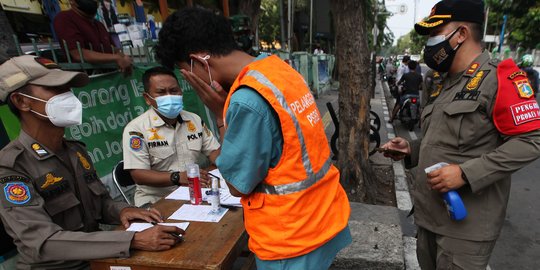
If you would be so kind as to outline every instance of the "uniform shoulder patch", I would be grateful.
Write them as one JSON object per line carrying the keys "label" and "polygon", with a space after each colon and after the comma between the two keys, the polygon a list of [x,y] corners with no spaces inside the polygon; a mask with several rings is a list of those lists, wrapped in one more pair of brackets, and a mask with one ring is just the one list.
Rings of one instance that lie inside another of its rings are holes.
{"label": "uniform shoulder patch", "polygon": [[36,205],[37,203],[33,202],[32,186],[29,179],[23,176],[14,175],[10,176],[1,177],[0,180],[1,191],[4,194],[0,197],[5,208],[17,206],[21,206]]}
{"label": "uniform shoulder patch", "polygon": [[518,93],[521,98],[527,99],[534,95],[533,89],[528,79],[527,78],[523,78],[525,79],[513,80],[513,83]]}
{"label": "uniform shoulder patch", "polygon": [[138,136],[142,138],[144,138],[144,136],[141,132],[135,131],[129,131],[128,134],[131,135]]}
{"label": "uniform shoulder patch", "polygon": [[143,148],[143,141],[141,137],[132,135],[130,138],[130,148],[134,151],[138,152],[139,151]]}
{"label": "uniform shoulder patch", "polygon": [[508,59],[503,61],[498,65],[497,70],[498,87],[495,105],[493,111],[493,116],[494,124],[501,133],[507,135],[516,135],[526,133],[535,130],[540,129],[540,109],[534,97],[532,89],[527,79],[520,76],[511,76],[520,70],[512,59]]}
{"label": "uniform shoulder patch", "polygon": [[526,72],[525,72],[521,70],[514,72],[508,76],[508,79],[512,80],[519,76],[522,76],[526,78],[527,76]]}

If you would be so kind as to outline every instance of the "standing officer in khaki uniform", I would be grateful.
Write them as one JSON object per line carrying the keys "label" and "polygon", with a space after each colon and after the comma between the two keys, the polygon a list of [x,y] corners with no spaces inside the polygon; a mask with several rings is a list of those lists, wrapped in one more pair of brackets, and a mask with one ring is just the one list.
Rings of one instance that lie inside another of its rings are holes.
{"label": "standing officer in khaki uniform", "polygon": [[[213,164],[220,152],[220,144],[209,129],[203,124],[201,118],[193,113],[183,110],[182,93],[175,74],[171,71],[163,67],[156,67],[146,71],[142,78],[145,89],[144,96],[146,102],[151,108],[141,115],[130,122],[124,129],[123,138],[124,168],[131,171],[132,176],[137,185],[135,193],[135,205],[139,206],[149,203],[153,203],[176,189],[179,184],[187,184],[186,164],[195,163],[201,153],[208,157]],[[201,179],[204,185],[208,185],[208,178],[205,171],[201,170]]]}
{"label": "standing officer in khaki uniform", "polygon": [[[417,255],[422,269],[486,269],[490,256],[503,224],[509,195],[511,174],[538,158],[540,154],[540,111],[527,78],[512,60],[499,61],[490,59],[488,52],[483,50],[481,42],[484,13],[484,2],[476,0],[445,0],[436,4],[427,20],[416,24],[415,29],[420,35],[430,35],[424,51],[424,60],[429,67],[440,72],[447,72],[441,91],[432,93],[423,112],[423,140],[409,142],[399,137],[389,141],[384,147],[405,152],[411,155],[393,155],[394,160],[406,157],[406,162],[410,167],[417,166],[419,171],[412,187],[415,208],[414,217],[418,226]],[[456,189],[469,213],[462,221],[452,220],[448,215],[441,193]],[[440,161],[451,164],[426,175],[422,170]]]}
{"label": "standing officer in khaki uniform", "polygon": [[155,209],[144,210],[130,207],[124,203],[114,202],[99,178],[83,144],[79,142],[64,139],[64,127],[80,124],[82,119],[82,105],[69,88],[88,85],[88,76],[84,73],[62,71],[52,60],[31,56],[22,56],[11,59],[0,66],[0,101],[6,102],[11,110],[21,120],[21,131],[19,137],[0,151],[0,217],[8,234],[12,237],[20,255],[16,269],[88,269],[87,260],[110,257],[129,257],[130,249],[155,250],[165,250],[176,244],[176,239],[167,232],[184,233],[179,228],[166,226],[156,226],[143,232],[111,231],[99,231],[99,223],[122,224],[127,227],[132,219],[161,222],[161,214]]}

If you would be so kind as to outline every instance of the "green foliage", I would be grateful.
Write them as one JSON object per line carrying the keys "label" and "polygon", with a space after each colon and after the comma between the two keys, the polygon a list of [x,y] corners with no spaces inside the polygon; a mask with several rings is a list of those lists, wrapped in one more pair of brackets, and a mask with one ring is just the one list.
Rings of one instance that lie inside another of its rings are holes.
{"label": "green foliage", "polygon": [[485,0],[490,9],[487,33],[490,34],[499,35],[500,33],[503,21],[503,15],[508,15],[508,19],[505,32],[509,35],[507,42],[512,46],[520,46],[529,49],[540,48],[540,1],[536,0]]}
{"label": "green foliage", "polygon": [[392,48],[391,53],[396,54],[402,54],[406,52],[410,54],[421,54],[424,46],[427,40],[427,36],[422,36],[416,33],[417,32],[413,29],[408,33],[397,40],[397,45]]}
{"label": "green foliage", "polygon": [[[368,43],[370,48],[373,49],[373,37],[372,30],[374,26],[375,22],[375,18],[374,14],[377,14],[377,26],[378,31],[377,40],[376,44],[375,49],[378,53],[382,48],[389,47],[393,43],[394,37],[393,33],[389,31],[385,33],[385,29],[387,29],[386,23],[389,17],[391,16],[389,11],[386,9],[384,1],[376,0],[364,0],[362,2],[364,6],[363,8],[364,14],[363,18],[366,24],[366,29],[371,34],[368,34]],[[377,6],[377,12],[375,12],[375,1],[378,1]]]}
{"label": "green foliage", "polygon": [[279,7],[279,2],[275,0],[261,0],[261,13],[259,17],[259,39],[268,43],[271,43],[276,40],[279,40],[280,32]]}

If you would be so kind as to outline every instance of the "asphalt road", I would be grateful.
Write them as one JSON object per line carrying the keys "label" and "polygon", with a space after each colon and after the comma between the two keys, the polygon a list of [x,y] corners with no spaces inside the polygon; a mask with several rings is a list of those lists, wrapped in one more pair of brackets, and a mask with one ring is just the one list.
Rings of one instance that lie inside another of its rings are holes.
{"label": "asphalt road", "polygon": [[[514,174],[512,178],[512,187],[506,216],[503,228],[500,236],[492,254],[489,265],[491,270],[505,270],[509,269],[530,270],[536,270],[540,269],[540,173],[540,159],[539,159]],[[408,139],[421,138],[421,130],[417,127],[411,132],[406,129],[397,119],[394,124],[397,135]]]}

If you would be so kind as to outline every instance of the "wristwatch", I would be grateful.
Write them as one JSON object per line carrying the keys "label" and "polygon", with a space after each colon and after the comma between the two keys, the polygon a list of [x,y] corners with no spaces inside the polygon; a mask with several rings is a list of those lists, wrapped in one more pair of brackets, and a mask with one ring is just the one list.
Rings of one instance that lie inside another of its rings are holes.
{"label": "wristwatch", "polygon": [[172,172],[170,176],[170,181],[175,185],[179,186],[180,184],[180,175],[178,171],[174,171],[176,172]]}

